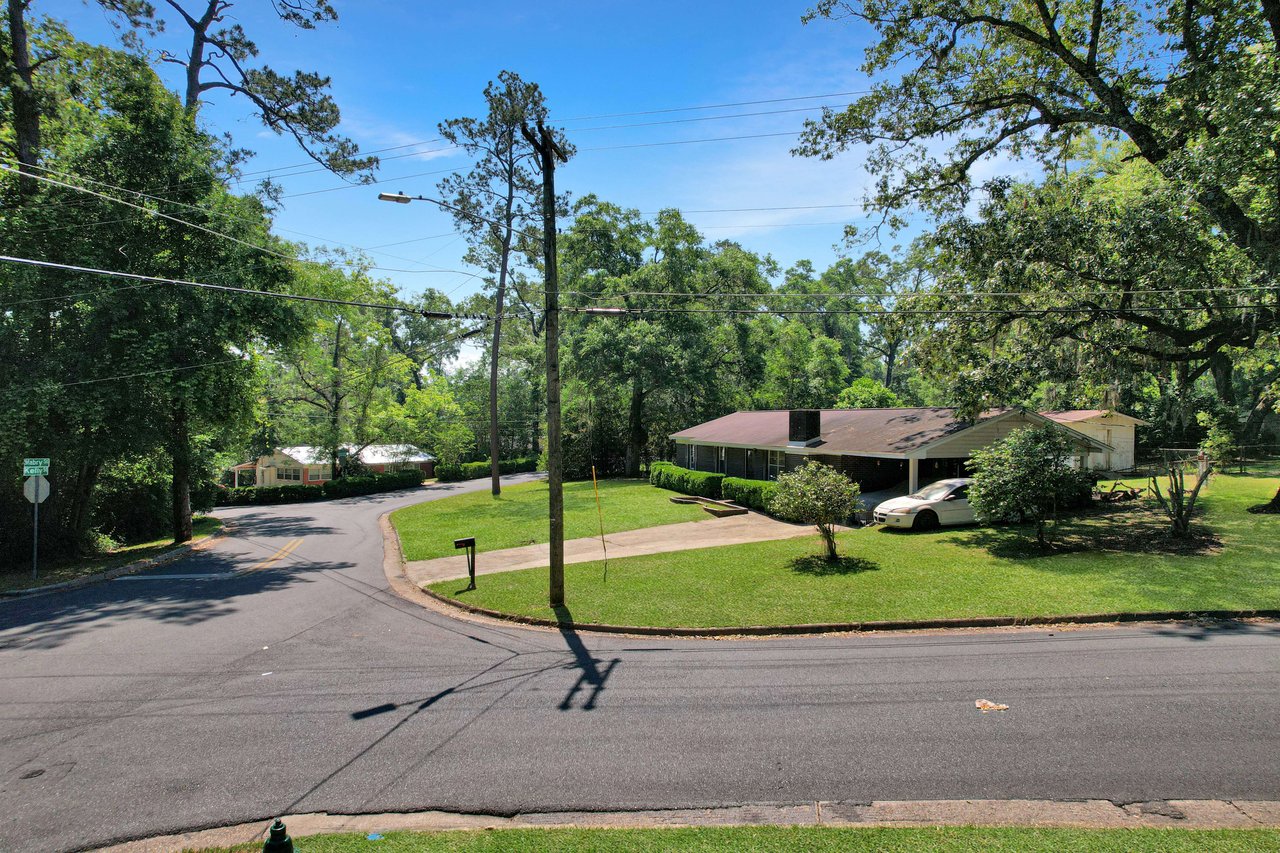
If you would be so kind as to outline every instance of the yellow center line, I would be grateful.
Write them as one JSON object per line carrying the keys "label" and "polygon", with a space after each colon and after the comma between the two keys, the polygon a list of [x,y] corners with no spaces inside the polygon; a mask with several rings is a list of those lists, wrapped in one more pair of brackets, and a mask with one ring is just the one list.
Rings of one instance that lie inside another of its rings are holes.
{"label": "yellow center line", "polygon": [[277,562],[291,554],[302,542],[303,538],[296,538],[287,543],[266,559],[252,566],[246,571],[250,571],[268,568]]}

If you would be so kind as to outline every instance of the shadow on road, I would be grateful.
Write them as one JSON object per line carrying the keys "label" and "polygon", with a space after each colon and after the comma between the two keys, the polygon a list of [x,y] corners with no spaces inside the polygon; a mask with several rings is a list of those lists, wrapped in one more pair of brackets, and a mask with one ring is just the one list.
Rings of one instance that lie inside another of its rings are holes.
{"label": "shadow on road", "polygon": [[588,711],[594,710],[600,694],[604,689],[606,682],[621,659],[613,658],[602,671],[599,666],[603,661],[593,656],[585,646],[573,627],[573,619],[571,611],[562,605],[553,608],[556,614],[559,630],[574,658],[573,666],[581,670],[581,674],[559,705],[559,710],[564,711],[572,710],[574,700],[580,692],[589,688],[590,692],[581,706],[581,710]]}
{"label": "shadow on road", "polygon": [[[241,555],[204,551],[186,568],[172,568],[171,572],[208,575],[213,578],[147,579],[142,574],[127,580],[108,581],[78,590],[0,603],[0,650],[41,650],[57,648],[79,635],[126,620],[146,619],[174,625],[192,625],[238,611],[238,600],[307,581],[315,573],[350,569],[354,563],[333,561],[297,561],[280,568],[246,572],[218,578],[244,567],[247,560]],[[171,570],[159,569],[155,574],[162,575]]]}
{"label": "shadow on road", "polygon": [[1215,620],[1209,621],[1180,623],[1153,629],[1153,633],[1163,637],[1175,637],[1195,641],[1204,641],[1223,636],[1263,636],[1272,637],[1280,635],[1280,625],[1273,623],[1255,623],[1232,620]]}
{"label": "shadow on road", "polygon": [[268,538],[273,537],[290,538],[312,535],[331,534],[340,532],[331,526],[319,523],[314,516],[297,516],[277,515],[264,511],[255,511],[233,516],[228,519],[234,526],[237,535]]}

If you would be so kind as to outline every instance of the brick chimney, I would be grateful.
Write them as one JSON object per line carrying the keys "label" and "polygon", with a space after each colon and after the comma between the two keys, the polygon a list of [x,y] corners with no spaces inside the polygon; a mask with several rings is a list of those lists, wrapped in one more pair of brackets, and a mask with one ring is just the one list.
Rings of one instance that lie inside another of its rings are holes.
{"label": "brick chimney", "polygon": [[821,410],[790,410],[789,415],[789,445],[797,447],[810,447],[820,443],[821,429]]}

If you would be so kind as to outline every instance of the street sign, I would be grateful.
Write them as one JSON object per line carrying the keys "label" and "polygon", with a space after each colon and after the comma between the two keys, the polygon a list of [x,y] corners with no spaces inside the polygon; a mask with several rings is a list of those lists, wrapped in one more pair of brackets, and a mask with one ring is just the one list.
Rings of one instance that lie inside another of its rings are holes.
{"label": "street sign", "polygon": [[50,465],[50,458],[25,458],[23,462],[23,477],[44,476],[49,473]]}
{"label": "street sign", "polygon": [[49,497],[50,491],[48,480],[43,476],[30,476],[25,482],[23,491],[26,498],[30,503],[37,504],[41,503]]}

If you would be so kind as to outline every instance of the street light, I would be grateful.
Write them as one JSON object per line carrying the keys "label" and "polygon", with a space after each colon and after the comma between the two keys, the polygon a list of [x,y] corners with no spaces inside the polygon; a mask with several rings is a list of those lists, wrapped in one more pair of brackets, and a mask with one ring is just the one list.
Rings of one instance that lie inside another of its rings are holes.
{"label": "street light", "polygon": [[410,203],[413,199],[402,192],[396,193],[391,193],[381,192],[377,195],[379,200],[404,204]]}

